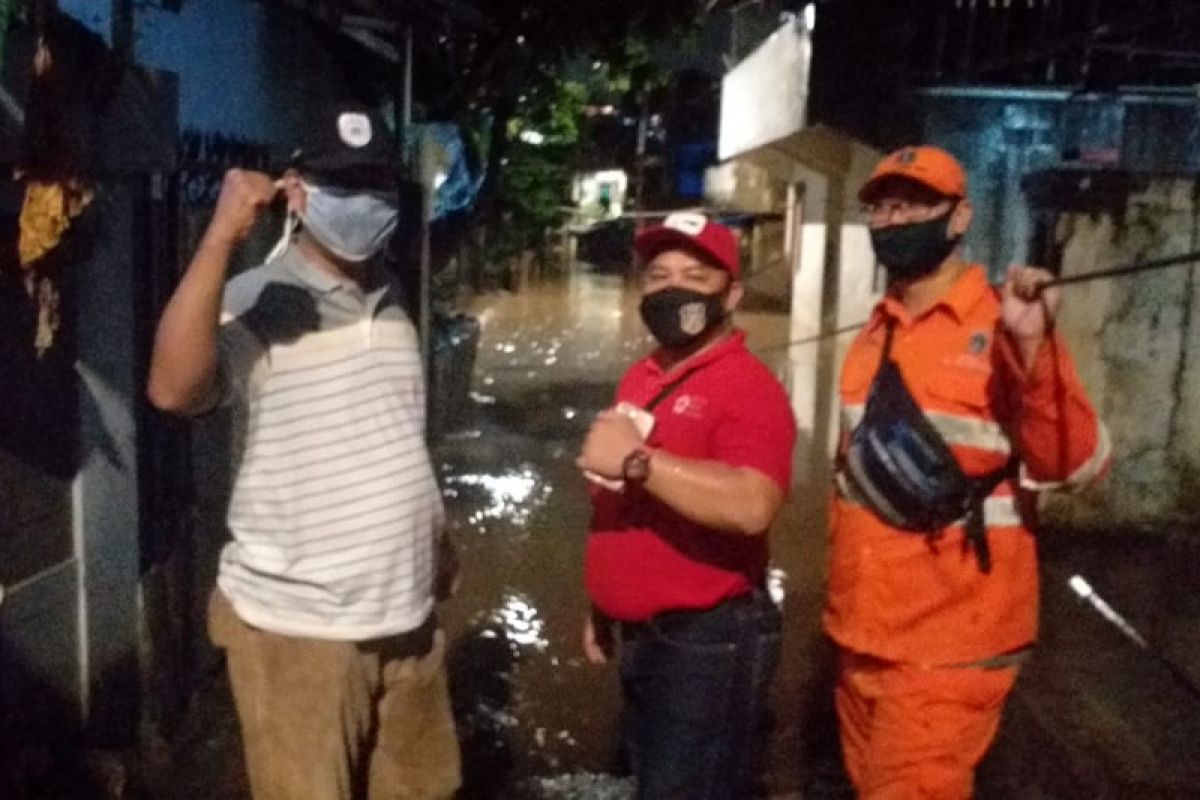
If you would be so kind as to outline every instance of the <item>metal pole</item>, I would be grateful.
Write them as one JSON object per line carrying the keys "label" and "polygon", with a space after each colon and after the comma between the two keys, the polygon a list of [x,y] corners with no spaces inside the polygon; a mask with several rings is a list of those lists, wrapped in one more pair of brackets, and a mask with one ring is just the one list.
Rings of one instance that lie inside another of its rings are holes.
{"label": "metal pole", "polygon": [[398,47],[402,61],[399,84],[396,88],[396,127],[398,152],[404,176],[411,179],[415,175],[408,141],[411,124],[412,86],[412,26],[405,26],[403,47]]}
{"label": "metal pole", "polygon": [[[428,386],[432,387],[432,335],[430,223],[433,215],[433,191],[424,163],[428,154],[423,152],[422,141],[418,139],[416,163],[410,166],[409,175],[418,177],[422,194],[420,230],[419,281],[419,318],[418,323],[421,345],[422,362]],[[407,136],[412,129],[413,84],[413,28],[410,23],[405,29],[404,58],[404,92],[402,112],[402,128]],[[426,396],[431,401],[433,394],[431,390]]]}
{"label": "metal pole", "polygon": [[129,61],[133,61],[135,35],[134,30],[134,9],[133,0],[112,0],[111,11],[111,36],[113,50],[123,58]]}
{"label": "metal pole", "polygon": [[420,298],[419,321],[423,364],[428,383],[432,381],[432,354],[431,251],[430,225],[433,214],[433,194],[431,186],[422,185],[422,212],[420,236]]}
{"label": "metal pole", "polygon": [[797,219],[798,195],[797,184],[793,181],[789,181],[786,188],[784,231],[784,258],[789,267],[794,264],[794,259],[797,248],[796,223]]}
{"label": "metal pole", "polygon": [[644,184],[644,173],[648,132],[648,91],[644,86],[639,93],[639,115],[635,151],[635,211],[643,211],[642,203]]}
{"label": "metal pole", "polygon": [[407,132],[412,122],[412,91],[413,69],[413,29],[411,25],[406,26],[404,52],[404,80],[403,89],[402,122],[403,129]]}

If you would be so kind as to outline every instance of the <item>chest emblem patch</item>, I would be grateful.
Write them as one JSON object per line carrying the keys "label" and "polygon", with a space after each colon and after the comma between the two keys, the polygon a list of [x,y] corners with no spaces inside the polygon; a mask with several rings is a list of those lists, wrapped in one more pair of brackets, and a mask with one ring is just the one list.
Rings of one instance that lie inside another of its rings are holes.
{"label": "chest emblem patch", "polygon": [[706,398],[693,395],[685,394],[677,398],[672,405],[672,414],[684,416],[696,419],[702,418],[704,410],[707,404]]}

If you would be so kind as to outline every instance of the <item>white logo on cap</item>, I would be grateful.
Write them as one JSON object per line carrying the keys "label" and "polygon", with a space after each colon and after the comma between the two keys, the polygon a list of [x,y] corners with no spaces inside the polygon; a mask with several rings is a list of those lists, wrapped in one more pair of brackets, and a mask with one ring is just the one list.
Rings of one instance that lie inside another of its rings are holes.
{"label": "white logo on cap", "polygon": [[353,148],[360,148],[368,144],[371,140],[373,135],[371,123],[368,117],[364,114],[347,112],[342,114],[338,118],[338,129],[341,140],[347,145]]}
{"label": "white logo on cap", "polygon": [[707,218],[702,214],[691,212],[678,212],[667,216],[663,223],[664,227],[680,231],[690,236],[698,236],[708,223]]}

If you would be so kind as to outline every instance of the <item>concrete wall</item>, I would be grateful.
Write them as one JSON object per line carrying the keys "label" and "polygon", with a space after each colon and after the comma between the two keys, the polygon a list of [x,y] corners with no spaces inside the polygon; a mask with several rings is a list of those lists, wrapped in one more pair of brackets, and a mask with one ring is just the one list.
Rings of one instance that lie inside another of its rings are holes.
{"label": "concrete wall", "polygon": [[972,228],[966,238],[966,256],[987,266],[993,279],[999,279],[1009,263],[1027,261],[1031,235],[1031,218],[1020,188],[1021,178],[1030,171],[1059,163],[1060,156],[1059,134],[1062,102],[1057,95],[1050,99],[933,95],[923,98],[926,110],[924,138],[949,150],[963,163],[968,175],[968,192],[975,212]]}
{"label": "concrete wall", "polygon": [[986,263],[994,280],[1000,277],[1009,263],[1045,258],[1045,251],[1036,243],[1039,220],[1032,214],[1021,181],[1038,170],[1067,167],[1119,169],[1133,174],[1185,174],[1200,171],[1200,108],[1192,91],[1186,87],[1130,90],[1118,93],[1090,95],[1063,89],[1029,89],[998,87],[949,87],[929,88],[918,93],[917,103],[922,119],[922,139],[945,147],[963,162],[969,177],[969,195],[975,209],[975,221],[966,241],[967,257]]}
{"label": "concrete wall", "polygon": [[[1084,283],[1066,289],[1060,327],[1070,345],[1081,375],[1111,432],[1114,448],[1114,466],[1108,479],[1092,491],[1069,498],[1054,498],[1047,504],[1050,517],[1078,524],[1170,526],[1177,521],[1195,520],[1200,508],[1200,332],[1200,289],[1194,271],[1186,266],[1128,277]],[[1162,178],[1148,182],[1115,211],[1065,213],[1059,216],[1056,233],[1063,250],[1062,272],[1067,275],[1143,259],[1183,253],[1200,247],[1200,185],[1193,179]]]}

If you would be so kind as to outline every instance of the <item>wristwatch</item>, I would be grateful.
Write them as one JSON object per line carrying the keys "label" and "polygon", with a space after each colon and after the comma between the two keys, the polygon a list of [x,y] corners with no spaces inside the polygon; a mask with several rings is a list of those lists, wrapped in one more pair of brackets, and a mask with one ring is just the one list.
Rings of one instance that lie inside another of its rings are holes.
{"label": "wristwatch", "polygon": [[628,454],[622,463],[622,476],[625,481],[639,484],[643,483],[648,479],[650,472],[650,452],[643,448],[639,447]]}

